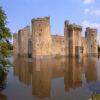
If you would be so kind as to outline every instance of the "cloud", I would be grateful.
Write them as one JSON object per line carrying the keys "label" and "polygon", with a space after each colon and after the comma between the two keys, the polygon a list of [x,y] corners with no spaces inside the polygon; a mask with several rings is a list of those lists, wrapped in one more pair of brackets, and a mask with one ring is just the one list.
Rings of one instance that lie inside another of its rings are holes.
{"label": "cloud", "polygon": [[95,0],[83,0],[83,3],[86,4],[90,4],[95,2]]}
{"label": "cloud", "polygon": [[89,8],[85,8],[84,12],[85,14],[89,14],[93,15],[100,16],[100,9]]}

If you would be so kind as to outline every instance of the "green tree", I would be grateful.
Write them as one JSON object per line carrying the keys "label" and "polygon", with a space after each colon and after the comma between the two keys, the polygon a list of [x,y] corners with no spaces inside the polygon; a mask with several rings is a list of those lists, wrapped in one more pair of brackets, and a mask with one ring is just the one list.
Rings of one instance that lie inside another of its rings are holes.
{"label": "green tree", "polygon": [[[9,63],[7,59],[8,56],[10,51],[11,45],[10,41],[11,37],[12,36],[8,27],[7,28],[7,23],[6,19],[7,19],[6,15],[3,9],[2,8],[1,6],[0,9],[0,79],[3,78],[3,73],[5,72],[3,72]],[[2,69],[1,67],[2,65]]]}

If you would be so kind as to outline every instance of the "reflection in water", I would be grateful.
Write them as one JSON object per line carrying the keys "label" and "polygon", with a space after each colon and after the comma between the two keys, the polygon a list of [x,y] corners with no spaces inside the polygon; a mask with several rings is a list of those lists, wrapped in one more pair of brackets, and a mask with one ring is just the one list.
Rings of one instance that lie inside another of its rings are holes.
{"label": "reflection in water", "polygon": [[30,85],[31,83],[31,75],[30,71],[31,69],[29,68],[32,68],[31,64],[28,62],[23,58],[16,58],[14,61],[14,74],[18,76],[20,81],[27,85]]}
{"label": "reflection in water", "polygon": [[70,88],[74,88],[81,85],[82,82],[81,79],[82,68],[81,64],[78,59],[73,58],[67,59],[66,63],[67,62],[66,64],[65,75],[65,77],[64,75],[65,89],[66,91],[70,89]]}
{"label": "reflection in water", "polygon": [[0,100],[7,100],[7,97],[4,95],[0,93]]}
{"label": "reflection in water", "polygon": [[92,58],[90,59],[86,59],[88,60],[84,63],[87,63],[86,70],[86,76],[87,82],[93,81],[97,81],[97,77],[98,79],[97,74],[97,60],[99,59],[95,58],[96,59]]}
{"label": "reflection in water", "polygon": [[50,65],[49,61],[45,61],[41,60],[37,61],[37,59],[34,63],[33,61],[33,66],[32,71],[33,69],[32,76],[32,94],[37,97],[37,96],[42,98],[45,97],[50,96],[51,82],[52,76],[50,67],[52,66]]}
{"label": "reflection in water", "polygon": [[97,72],[97,63],[98,59],[96,58],[84,58],[80,59],[70,58],[63,58],[59,59],[59,58],[48,59],[42,60],[44,59],[33,60],[29,61],[29,59],[21,58],[15,58],[14,63],[14,75],[18,77],[20,81],[28,86],[31,86],[32,84],[32,95],[36,97],[41,98],[50,97],[52,88],[52,80],[55,79],[62,77],[64,78],[64,88],[66,92],[70,91],[71,88],[75,88],[81,86],[85,83],[85,84],[91,81],[96,81],[98,79]]}

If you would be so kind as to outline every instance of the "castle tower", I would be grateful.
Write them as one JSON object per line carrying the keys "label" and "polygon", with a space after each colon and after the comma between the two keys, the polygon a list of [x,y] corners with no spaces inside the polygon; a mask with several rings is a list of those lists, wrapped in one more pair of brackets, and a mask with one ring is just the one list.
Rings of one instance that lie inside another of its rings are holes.
{"label": "castle tower", "polygon": [[42,18],[32,19],[32,42],[33,46],[32,57],[40,57],[50,55],[51,51],[51,43],[50,28],[50,17],[46,17]]}
{"label": "castle tower", "polygon": [[31,27],[27,26],[22,29],[18,31],[18,39],[19,51],[19,55],[22,56],[28,56],[28,38],[29,40],[31,33],[30,32],[30,28]]}
{"label": "castle tower", "polygon": [[90,55],[97,55],[98,53],[98,42],[97,33],[97,29],[95,29],[87,27],[86,30],[86,34],[85,34],[87,41],[87,54]]}
{"label": "castle tower", "polygon": [[82,27],[78,25],[73,24],[69,24],[69,23],[65,21],[65,30],[64,28],[65,42],[66,40],[65,44],[66,48],[65,46],[66,50],[65,53],[66,51],[66,55],[71,56],[80,56],[81,54],[81,44],[82,46],[81,39],[81,35]]}
{"label": "castle tower", "polygon": [[69,54],[69,34],[68,29],[69,21],[66,20],[64,24],[64,32],[65,44],[65,56],[68,56]]}

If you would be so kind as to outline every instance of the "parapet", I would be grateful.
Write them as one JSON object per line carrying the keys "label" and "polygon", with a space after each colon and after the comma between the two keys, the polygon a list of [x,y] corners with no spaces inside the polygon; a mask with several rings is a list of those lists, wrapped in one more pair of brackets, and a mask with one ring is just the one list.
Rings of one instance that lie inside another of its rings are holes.
{"label": "parapet", "polygon": [[96,32],[96,34],[98,30],[96,28],[92,28],[88,27],[86,28],[86,32]]}
{"label": "parapet", "polygon": [[48,21],[49,23],[50,19],[50,16],[46,17],[38,18],[34,18],[33,17],[32,22],[37,21]]}
{"label": "parapet", "polygon": [[23,28],[18,31],[19,34],[25,31],[30,31],[30,26],[27,26]]}
{"label": "parapet", "polygon": [[65,27],[68,27],[69,24],[69,20],[65,20],[64,25],[65,23]]}
{"label": "parapet", "polygon": [[77,30],[83,31],[82,30],[82,26],[74,24],[70,24],[68,28],[70,30],[74,30],[72,29]]}

